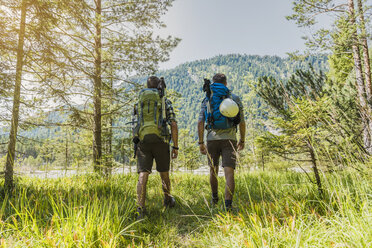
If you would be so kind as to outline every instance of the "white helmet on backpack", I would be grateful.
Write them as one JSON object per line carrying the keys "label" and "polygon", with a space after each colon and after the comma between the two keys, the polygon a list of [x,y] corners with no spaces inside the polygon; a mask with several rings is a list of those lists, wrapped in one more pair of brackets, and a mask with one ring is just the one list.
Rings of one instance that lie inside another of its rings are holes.
{"label": "white helmet on backpack", "polygon": [[239,112],[239,108],[237,103],[233,100],[230,98],[225,98],[221,103],[219,109],[222,115],[229,118],[232,118],[237,116]]}

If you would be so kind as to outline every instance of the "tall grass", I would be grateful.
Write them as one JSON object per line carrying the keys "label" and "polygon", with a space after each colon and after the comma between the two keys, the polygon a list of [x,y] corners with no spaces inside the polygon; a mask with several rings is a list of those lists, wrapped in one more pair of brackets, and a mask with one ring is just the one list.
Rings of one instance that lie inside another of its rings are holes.
{"label": "tall grass", "polygon": [[94,176],[84,176],[80,177],[66,178],[55,180],[27,179],[21,179],[18,183],[12,197],[5,196],[2,203],[0,215],[1,220],[0,231],[2,238],[2,245],[11,247],[15,246],[20,247],[28,246],[33,247],[51,247],[62,246],[67,247],[76,246],[80,247],[95,246],[106,246],[110,247],[117,246],[126,242],[133,222],[130,217],[134,204],[132,190],[126,190],[125,184],[130,189],[127,180],[134,178],[129,176],[108,181]]}
{"label": "tall grass", "polygon": [[[316,186],[310,184],[306,176],[300,173],[237,173],[236,193],[234,203],[239,209],[238,213],[225,213],[220,206],[213,207],[209,205],[210,197],[210,190],[207,176],[184,174],[172,174],[172,192],[177,200],[177,206],[173,209],[165,209],[162,205],[162,194],[159,176],[153,175],[149,179],[147,203],[148,215],[143,221],[134,221],[136,175],[116,175],[109,179],[105,179],[92,175],[49,180],[22,178],[17,182],[17,187],[11,197],[4,195],[0,198],[0,235],[2,247],[123,247],[131,246],[146,247],[372,247],[372,198],[371,181],[368,176],[351,172],[328,174],[324,178],[326,193],[323,199],[319,198]],[[221,177],[219,188],[220,196],[222,200],[224,183]]]}
{"label": "tall grass", "polygon": [[372,207],[371,202],[372,198],[371,181],[368,176],[356,175],[352,173],[347,173],[339,175],[333,174],[324,178],[326,193],[325,199],[318,199],[316,187],[310,184],[302,174],[285,174],[271,173],[252,176],[243,175],[239,177],[238,193],[240,214],[236,215],[222,214],[213,220],[200,236],[201,246],[218,247],[336,247],[372,247]]}

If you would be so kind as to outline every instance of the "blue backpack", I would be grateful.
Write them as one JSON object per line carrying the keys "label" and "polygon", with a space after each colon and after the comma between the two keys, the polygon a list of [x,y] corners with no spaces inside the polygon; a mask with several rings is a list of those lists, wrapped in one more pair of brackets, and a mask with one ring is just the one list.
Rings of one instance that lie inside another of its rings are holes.
{"label": "blue backpack", "polygon": [[207,129],[227,129],[231,128],[236,127],[236,122],[233,118],[228,118],[222,115],[219,109],[221,102],[226,98],[231,98],[231,93],[229,89],[223,84],[219,83],[213,83],[209,85],[210,89],[210,96],[207,95],[205,99],[207,105],[207,109],[205,113],[206,121],[207,125],[206,126]]}

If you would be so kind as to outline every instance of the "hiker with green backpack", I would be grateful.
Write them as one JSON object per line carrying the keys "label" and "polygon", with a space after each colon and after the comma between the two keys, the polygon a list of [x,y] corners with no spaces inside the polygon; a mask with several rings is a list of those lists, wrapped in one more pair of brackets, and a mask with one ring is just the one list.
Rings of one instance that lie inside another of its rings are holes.
{"label": "hiker with green backpack", "polygon": [[[138,205],[137,212],[137,219],[143,218],[146,213],[145,203],[146,197],[146,187],[149,174],[151,173],[154,159],[156,163],[156,169],[159,173],[161,178],[164,195],[164,207],[175,207],[175,199],[170,193],[170,181],[169,177],[170,161],[170,157],[175,160],[178,155],[178,129],[172,104],[165,96],[165,87],[164,79],[152,76],[147,79],[147,88],[142,90],[139,94],[139,100],[135,107],[136,126],[133,131],[134,138],[133,140],[137,145],[137,165],[139,176],[137,187],[137,201]],[[170,151],[170,142],[174,143]]]}
{"label": "hiker with green backpack", "polygon": [[[208,161],[210,168],[210,181],[212,192],[212,197],[211,202],[213,205],[217,204],[219,199],[218,194],[218,169],[220,156],[222,159],[222,165],[226,179],[225,194],[225,204],[224,206],[227,211],[232,211],[232,203],[235,186],[234,172],[237,160],[237,151],[244,149],[246,127],[244,117],[243,106],[239,97],[231,93],[227,86],[227,80],[225,75],[218,73],[213,78],[213,83],[206,79],[204,85],[203,89],[206,93],[206,96],[202,103],[201,110],[199,115],[198,126],[199,147],[201,153],[208,156]],[[204,138],[204,129],[207,129],[207,145],[205,145]],[[237,142],[236,135],[238,128],[240,132],[240,138]]]}

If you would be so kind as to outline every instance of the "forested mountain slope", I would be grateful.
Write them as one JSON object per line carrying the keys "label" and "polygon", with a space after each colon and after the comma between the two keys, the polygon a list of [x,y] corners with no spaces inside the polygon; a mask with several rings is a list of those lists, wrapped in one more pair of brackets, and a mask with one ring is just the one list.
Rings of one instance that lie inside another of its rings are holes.
{"label": "forested mountain slope", "polygon": [[[302,69],[308,67],[310,63],[315,69],[327,70],[327,57],[323,55],[309,57],[303,61],[295,61],[288,58],[281,58],[277,56],[262,56],[233,54],[231,55],[221,55],[208,59],[195,61],[182,64],[173,69],[166,70],[158,72],[158,76],[163,76],[166,80],[169,96],[173,101],[177,112],[177,118],[180,128],[187,129],[191,137],[196,137],[196,126],[201,102],[205,95],[202,91],[203,81],[204,78],[212,78],[215,73],[226,73],[228,80],[228,86],[233,92],[241,97],[246,111],[246,118],[250,118],[250,123],[255,122],[262,111],[260,99],[252,94],[250,86],[255,84],[255,80],[262,76],[271,76],[285,80],[297,69]],[[21,131],[19,135],[37,140],[53,139],[61,134],[61,127],[39,127],[25,131]],[[51,112],[47,119],[51,122],[60,123],[65,119],[60,112]],[[121,128],[114,129],[114,140],[119,141],[130,134]],[[120,127],[129,126],[125,123],[131,120],[129,115],[127,118],[123,117],[116,119],[114,125]],[[5,128],[0,131],[0,141],[6,143],[7,139],[8,129]],[[134,81],[145,84],[146,76],[135,78]],[[180,97],[175,97],[175,95],[180,95]]]}
{"label": "forested mountain slope", "polygon": [[[226,74],[228,81],[228,87],[236,94],[243,98],[247,94],[251,91],[249,84],[254,85],[255,80],[262,76],[271,76],[281,79],[286,79],[298,69],[307,68],[310,64],[316,69],[327,71],[327,57],[323,55],[309,57],[302,61],[295,61],[288,58],[283,58],[276,56],[266,56],[246,55],[233,54],[229,55],[221,55],[208,59],[195,61],[183,64],[173,69],[162,71],[158,75],[165,77],[167,87],[181,94],[182,98],[175,101],[179,110],[178,119],[180,127],[190,129],[190,134],[195,136],[197,119],[200,109],[200,104],[205,94],[202,92],[203,78],[212,78],[214,74],[218,72]],[[254,103],[257,104],[258,99],[255,97],[251,97],[243,103],[249,105]]]}

